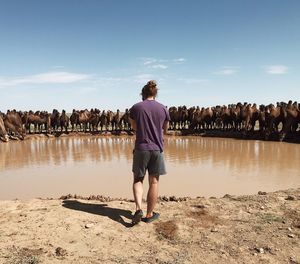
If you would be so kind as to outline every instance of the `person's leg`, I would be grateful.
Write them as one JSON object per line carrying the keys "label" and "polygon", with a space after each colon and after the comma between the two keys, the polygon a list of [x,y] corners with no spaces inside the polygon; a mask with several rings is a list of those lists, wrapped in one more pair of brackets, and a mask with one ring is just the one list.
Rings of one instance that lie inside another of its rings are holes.
{"label": "person's leg", "polygon": [[133,155],[133,164],[132,168],[133,176],[133,193],[136,206],[136,210],[141,210],[142,205],[143,189],[143,182],[146,171],[148,159],[149,159],[150,155],[145,151],[134,150]]}
{"label": "person's leg", "polygon": [[[152,151],[151,153],[151,157],[150,161],[148,165],[149,173],[149,188],[147,196],[147,213],[146,218],[152,218],[154,209],[157,201],[158,195],[158,191],[159,175],[163,175],[166,174],[164,160],[163,154],[159,151]],[[156,220],[159,215],[158,212],[155,217]]]}
{"label": "person's leg", "polygon": [[141,220],[143,216],[143,212],[141,208],[142,206],[143,188],[143,181],[144,177],[138,177],[134,176],[133,188],[134,200],[135,200],[136,210],[133,216],[132,221],[132,225],[134,225],[138,224]]}
{"label": "person's leg", "polygon": [[159,176],[155,175],[149,175],[149,188],[147,196],[147,211],[146,218],[152,217],[155,206],[157,201],[158,193],[158,188]]}
{"label": "person's leg", "polygon": [[141,210],[142,206],[143,188],[143,181],[144,177],[136,177],[134,176],[133,186],[133,190],[134,198],[136,206],[136,211],[139,210]]}

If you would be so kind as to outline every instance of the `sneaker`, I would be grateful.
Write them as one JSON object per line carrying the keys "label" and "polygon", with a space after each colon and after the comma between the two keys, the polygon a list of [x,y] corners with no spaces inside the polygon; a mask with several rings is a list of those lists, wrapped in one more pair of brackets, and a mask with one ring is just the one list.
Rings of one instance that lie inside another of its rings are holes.
{"label": "sneaker", "polygon": [[159,219],[160,214],[155,212],[154,211],[151,217],[148,217],[142,218],[142,221],[146,223],[150,223],[154,221]]}
{"label": "sneaker", "polygon": [[140,209],[136,211],[132,219],[132,224],[134,225],[138,224],[141,220],[143,216],[143,211]]}

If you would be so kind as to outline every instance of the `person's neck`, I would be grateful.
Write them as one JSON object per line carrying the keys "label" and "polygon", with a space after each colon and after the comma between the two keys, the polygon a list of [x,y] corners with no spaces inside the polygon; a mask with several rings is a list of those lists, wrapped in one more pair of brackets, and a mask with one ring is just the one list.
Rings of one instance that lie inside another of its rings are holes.
{"label": "person's neck", "polygon": [[155,98],[153,97],[150,97],[146,98],[146,100],[155,100]]}

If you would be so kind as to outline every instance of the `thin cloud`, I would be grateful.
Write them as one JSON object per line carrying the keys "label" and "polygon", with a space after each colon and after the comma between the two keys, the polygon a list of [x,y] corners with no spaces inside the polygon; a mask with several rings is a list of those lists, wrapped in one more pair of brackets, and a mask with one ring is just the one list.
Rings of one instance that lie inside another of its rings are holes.
{"label": "thin cloud", "polygon": [[173,62],[177,63],[175,64],[180,64],[186,62],[186,59],[184,58],[176,58],[178,59],[173,59]]}
{"label": "thin cloud", "polygon": [[143,65],[147,66],[147,68],[152,69],[166,69],[169,67],[166,65],[161,63],[166,62],[167,62],[167,60],[152,58],[142,58],[143,62]]}
{"label": "thin cloud", "polygon": [[232,75],[237,73],[237,71],[238,67],[228,66],[223,66],[221,70],[214,72],[214,74],[221,75]]}
{"label": "thin cloud", "polygon": [[266,67],[266,72],[269,74],[286,74],[288,70],[288,67],[284,65],[271,65]]}
{"label": "thin cloud", "polygon": [[144,66],[145,65],[149,65],[154,63],[157,62],[157,59],[153,58],[142,58]]}
{"label": "thin cloud", "polygon": [[151,68],[156,69],[166,69],[169,67],[163,64],[154,64],[156,65],[151,65]]}
{"label": "thin cloud", "polygon": [[75,73],[67,72],[47,72],[45,73],[38,74],[34,75],[30,75],[16,78],[1,78],[0,81],[0,86],[15,86],[25,84],[47,84],[72,83],[80,81],[90,79],[91,75]]}
{"label": "thin cloud", "polygon": [[142,58],[138,58],[142,60],[143,65],[148,65],[156,63],[162,63],[167,62],[179,64],[179,63],[183,63],[187,61],[187,59],[182,57],[170,59],[165,59],[150,57],[140,57]]}

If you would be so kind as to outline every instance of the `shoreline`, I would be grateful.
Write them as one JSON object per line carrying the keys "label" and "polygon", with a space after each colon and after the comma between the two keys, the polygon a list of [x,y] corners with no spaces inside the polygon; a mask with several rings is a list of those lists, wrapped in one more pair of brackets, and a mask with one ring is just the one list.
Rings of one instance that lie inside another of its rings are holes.
{"label": "shoreline", "polygon": [[[277,134],[271,134],[268,140],[265,139],[263,134],[256,130],[250,133],[250,132],[246,133],[241,131],[225,131],[216,129],[214,130],[201,130],[192,132],[188,130],[169,130],[167,135],[172,137],[181,136],[210,137],[235,139],[240,140],[257,140],[275,142],[280,142]],[[74,137],[109,137],[130,136],[134,136],[134,133],[131,131],[105,131],[103,132],[100,131],[96,132],[71,132],[65,133],[57,132],[54,134],[48,134],[44,132],[37,134],[26,134],[25,139],[21,140],[15,137],[10,137],[10,141],[23,141],[35,139],[49,139],[53,138]],[[288,134],[282,142],[295,143],[300,143],[300,130],[292,134]],[[0,139],[0,143],[8,143],[1,140]]]}
{"label": "shoreline", "polygon": [[181,199],[177,197],[170,199],[160,199],[155,210],[162,215],[158,221],[148,224],[142,222],[135,226],[131,227],[131,219],[134,208],[132,201],[119,198],[110,198],[102,196],[81,197],[63,196],[58,199],[33,199],[25,201],[15,200],[0,201],[0,263],[8,264],[17,263],[155,263],[292,263],[300,263],[300,188],[267,192],[260,192],[254,195],[225,195],[221,198],[208,198],[202,197]]}
{"label": "shoreline", "polygon": [[[8,198],[0,199],[0,203],[3,202],[15,201],[26,202],[33,200],[43,200],[47,201],[56,200],[70,200],[75,199],[88,201],[109,202],[122,202],[135,203],[131,193],[130,198],[122,196],[109,196],[101,194],[93,194],[87,195],[73,194],[69,193],[64,195],[56,196],[49,196],[41,197],[41,196],[21,198],[17,197],[13,198]],[[260,190],[256,192],[252,193],[238,193],[240,194],[225,193],[221,195],[202,195],[188,196],[168,195],[163,194],[158,196],[157,201],[160,202],[183,202],[198,199],[221,199],[230,197],[232,198],[242,196],[266,195],[269,193],[283,192],[291,190],[294,190],[294,188],[283,188],[285,189],[280,189],[269,191],[262,191]],[[146,197],[143,197],[142,201],[146,204]]]}

